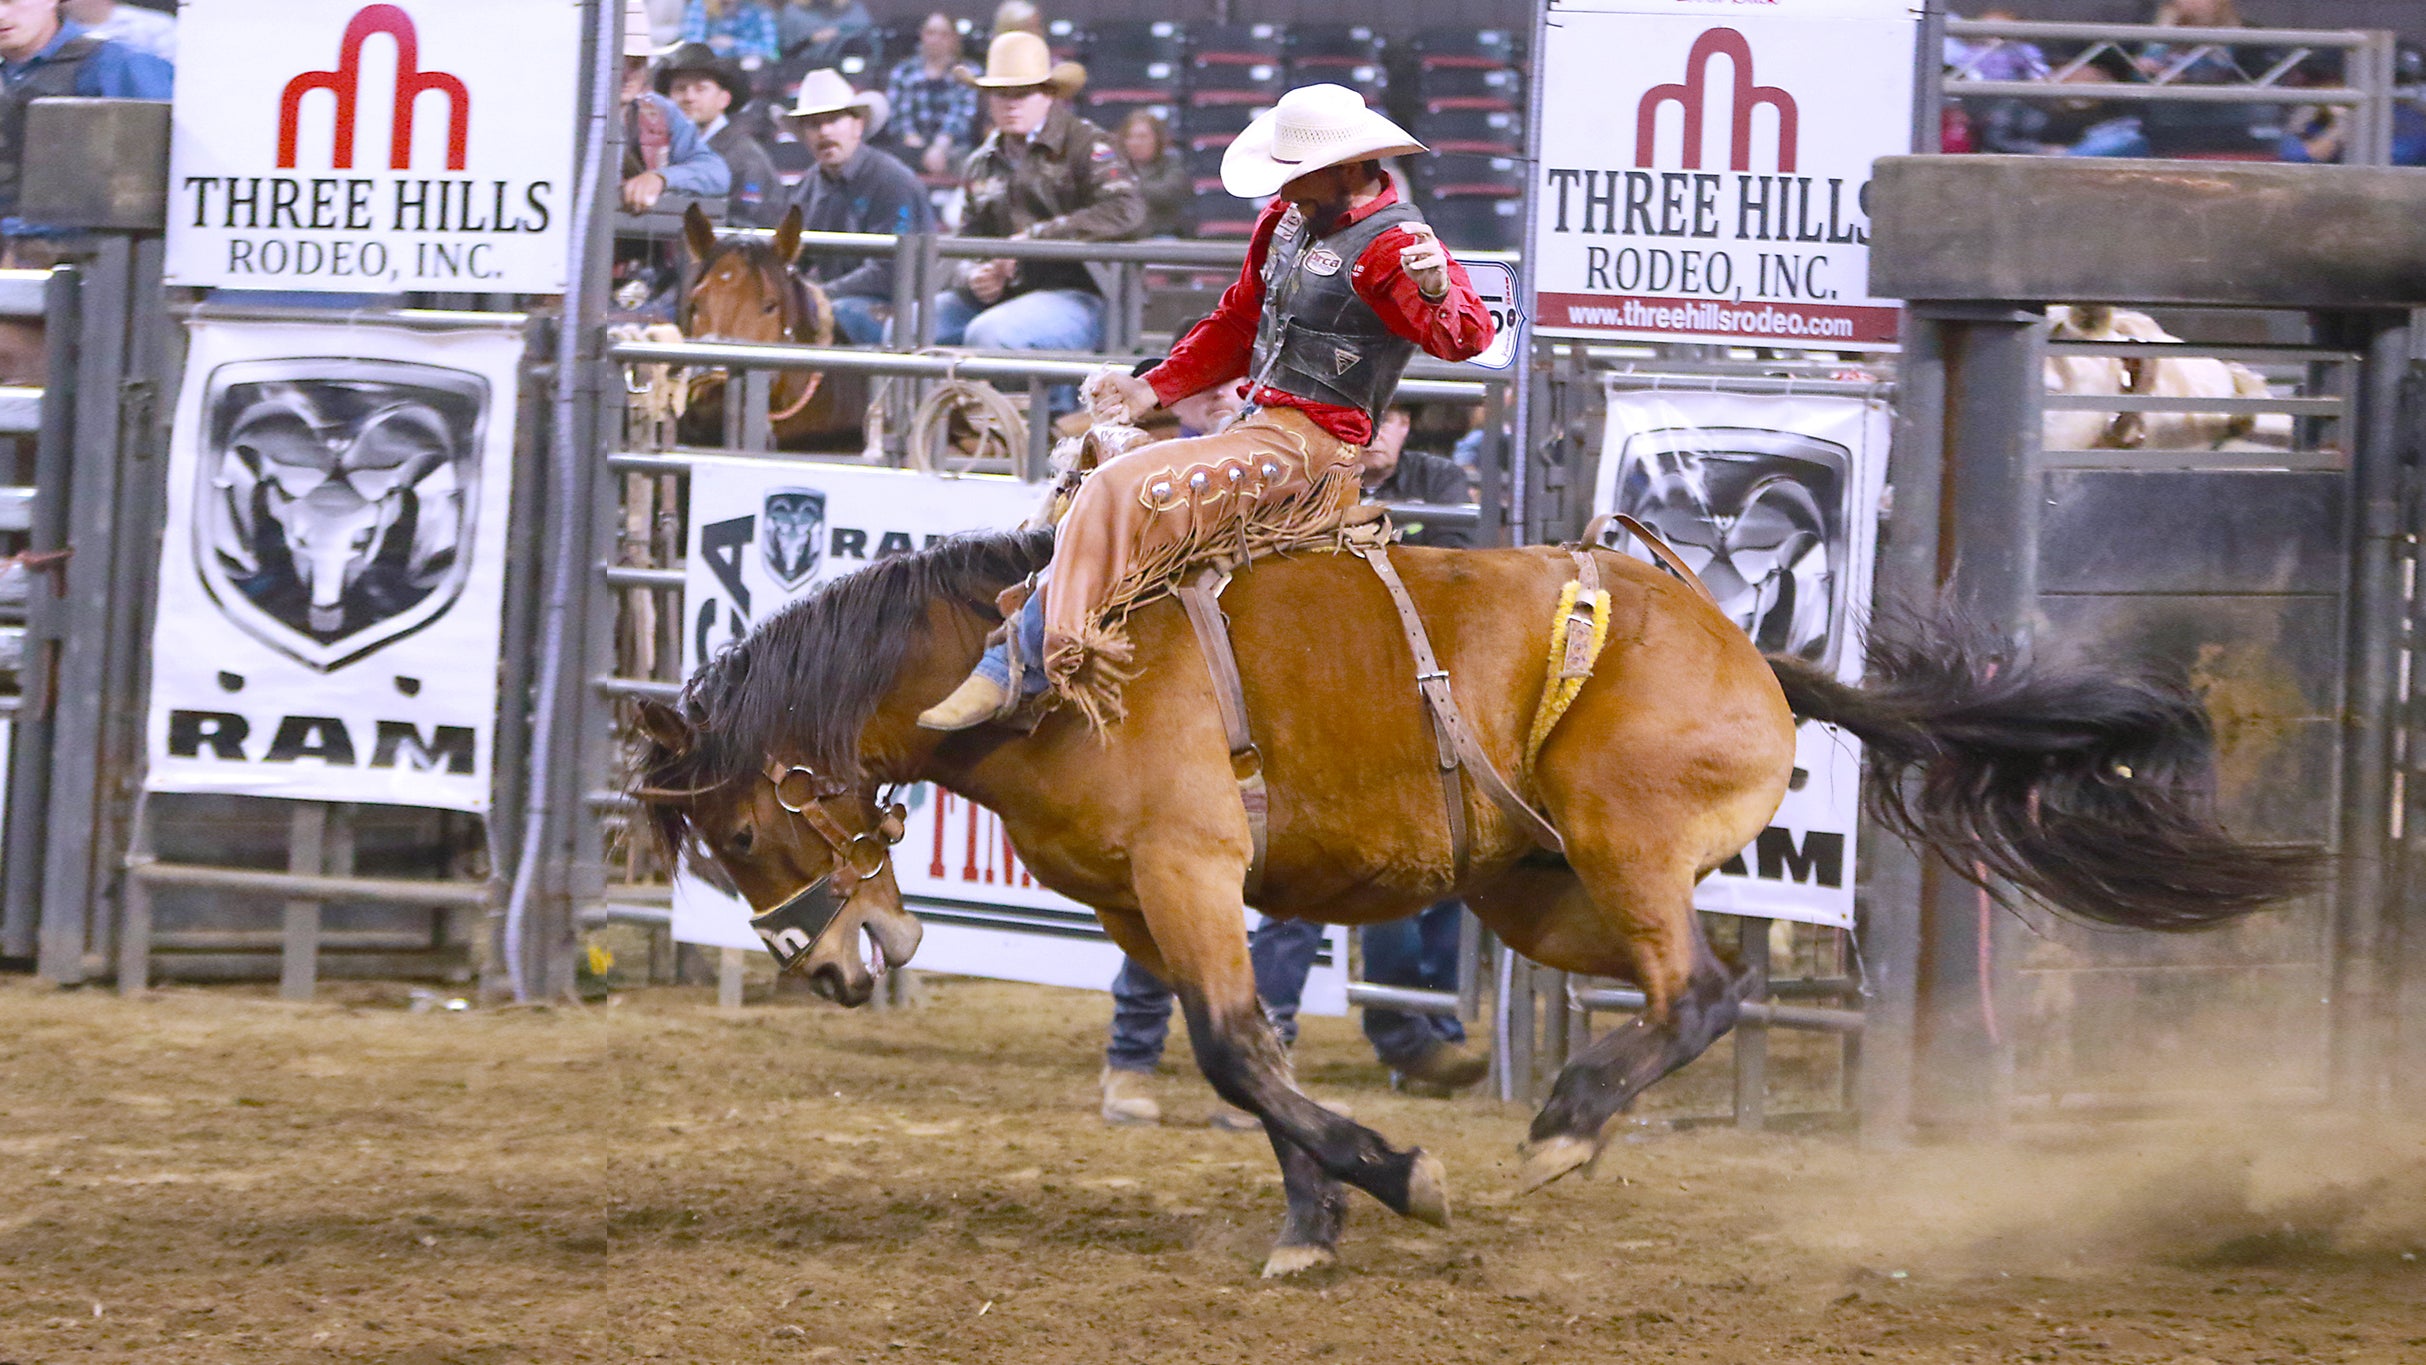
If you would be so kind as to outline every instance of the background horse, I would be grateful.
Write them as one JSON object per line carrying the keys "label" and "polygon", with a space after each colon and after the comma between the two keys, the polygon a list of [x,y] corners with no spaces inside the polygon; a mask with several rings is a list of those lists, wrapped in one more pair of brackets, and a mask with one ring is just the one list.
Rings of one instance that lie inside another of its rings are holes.
{"label": "background horse", "polygon": [[[2142,928],[2185,929],[2245,913],[2299,888],[2312,854],[2236,843],[2210,814],[2212,737],[2195,698],[2146,678],[2080,669],[2046,670],[1917,628],[1874,627],[1868,685],[1851,688],[1799,661],[1763,657],[1739,629],[1693,589],[1634,559],[1596,551],[1611,600],[1608,647],[1521,784],[1564,837],[1564,856],[1543,851],[1468,782],[1469,858],[1455,866],[1436,752],[1396,612],[1370,567],[1345,554],[1269,559],[1237,573],[1224,598],[1270,792],[1269,851],[1257,906],[1267,914],[1346,924],[1378,923],[1459,894],[1510,948],[1552,968],[1637,982],[1648,1007],[1570,1060],[1532,1126],[1525,1186],[1544,1184],[1595,1156],[1607,1125],[1647,1085],[1696,1056],[1734,1023],[1744,982],[1713,955],[1692,904],[1694,884],[1749,843],[1776,811],[1793,771],[1795,714],[1843,725],[1865,740],[1873,810],[1956,868],[1997,874],[2079,916]],[[818,990],[847,1004],[866,1000],[874,980],[856,954],[863,931],[894,966],[916,945],[883,858],[877,784],[931,780],[996,810],[1022,859],[1043,884],[1094,907],[1118,946],[1178,992],[1200,1067],[1222,1098],[1261,1117],[1283,1172],[1289,1209],[1267,1275],[1331,1262],[1350,1184],[1402,1214],[1445,1223],[1447,1191],[1438,1165],[1301,1095],[1256,999],[1241,922],[1250,839],[1210,678],[1177,603],[1153,602],[1130,618],[1136,664],[1124,719],[1097,733],[1065,707],[1024,733],[996,725],[948,735],[917,729],[913,718],[966,676],[995,624],[994,593],[1047,563],[1050,532],[961,537],[833,581],[777,613],[691,680],[679,709],[644,707],[636,789],[668,841],[707,853],[758,911],[820,906],[806,969]],[[1481,745],[1503,772],[1514,772],[1544,682],[1542,638],[1574,563],[1557,549],[1391,550]]]}
{"label": "background horse", "polygon": [[[837,333],[832,306],[822,289],[792,269],[800,252],[802,221],[798,206],[788,211],[769,239],[747,232],[718,237],[705,215],[694,204],[685,210],[683,225],[686,247],[699,268],[683,295],[677,321],[686,339],[831,346]],[[770,396],[770,421],[778,448],[800,448],[846,424],[835,387],[816,371],[776,371]],[[678,432],[684,444],[721,445],[725,437],[725,395],[733,390],[724,371],[695,372]]]}

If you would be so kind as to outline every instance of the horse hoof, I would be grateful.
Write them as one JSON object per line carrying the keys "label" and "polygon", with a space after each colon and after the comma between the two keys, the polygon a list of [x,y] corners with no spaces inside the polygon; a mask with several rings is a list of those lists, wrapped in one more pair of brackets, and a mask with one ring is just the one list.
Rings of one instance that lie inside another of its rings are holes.
{"label": "horse hoof", "polygon": [[1532,1144],[1520,1174],[1519,1193],[1530,1193],[1589,1163],[1597,1155],[1597,1146],[1590,1141],[1570,1135],[1561,1135]]}
{"label": "horse hoof", "polygon": [[1333,1248],[1317,1245],[1283,1245],[1272,1250],[1260,1273],[1266,1279],[1287,1277],[1335,1265],[1338,1259]]}
{"label": "horse hoof", "polygon": [[1409,1177],[1405,1216],[1445,1229],[1450,1223],[1450,1205],[1444,1165],[1437,1157],[1419,1150],[1415,1154]]}

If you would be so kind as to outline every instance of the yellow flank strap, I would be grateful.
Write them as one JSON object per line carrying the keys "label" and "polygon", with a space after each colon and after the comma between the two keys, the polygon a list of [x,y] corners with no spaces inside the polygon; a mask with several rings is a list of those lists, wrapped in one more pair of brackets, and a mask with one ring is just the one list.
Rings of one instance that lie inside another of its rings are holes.
{"label": "yellow flank strap", "polygon": [[1533,718],[1525,752],[1524,770],[1529,778],[1544,744],[1583,686],[1606,642],[1610,617],[1608,591],[1595,589],[1582,603],[1580,610],[1589,615],[1590,633],[1578,668],[1571,663],[1570,628],[1578,622],[1580,583],[1570,580],[1564,586],[1551,626],[1545,670],[1545,689]]}

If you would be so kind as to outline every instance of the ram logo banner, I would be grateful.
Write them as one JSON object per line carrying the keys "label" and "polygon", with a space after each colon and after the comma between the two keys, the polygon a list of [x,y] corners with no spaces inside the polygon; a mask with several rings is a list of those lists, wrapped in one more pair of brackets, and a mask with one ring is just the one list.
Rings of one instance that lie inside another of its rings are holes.
{"label": "ram logo banner", "polygon": [[487,809],[522,319],[501,316],[495,325],[439,333],[389,325],[194,321],[171,447],[168,530],[163,539],[149,722],[150,788],[483,810]]}
{"label": "ram logo banner", "polygon": [[810,489],[784,488],[767,493],[763,506],[763,522],[759,538],[763,560],[774,581],[789,593],[804,587],[816,574],[823,557],[823,535],[825,519],[825,495]]}
{"label": "ram logo banner", "polygon": [[[1885,403],[1856,398],[1641,391],[1618,379],[1608,387],[1608,420],[1594,503],[1595,511],[1629,513],[1655,530],[1700,576],[1720,605],[1765,653],[1803,659],[1849,682],[1861,677],[1860,623],[1868,610],[1890,422]],[[1860,747],[1850,733],[1809,721],[1798,726],[1796,771],[1772,825],[1697,888],[1696,903],[1703,910],[1849,926],[1853,916],[1853,848],[1859,801]],[[1607,543],[1642,553],[1621,530]]]}
{"label": "ram logo banner", "polygon": [[197,470],[194,556],[206,589],[219,610],[240,630],[315,668],[327,671],[410,634],[441,616],[459,596],[471,559],[465,552],[479,512],[481,428],[493,399],[481,376],[432,366],[329,358],[224,364],[205,378],[206,429]]}
{"label": "ram logo banner", "polygon": [[165,278],[176,285],[372,293],[414,290],[561,293],[568,250],[582,5],[573,0],[184,0],[178,14],[179,77],[173,101]]}

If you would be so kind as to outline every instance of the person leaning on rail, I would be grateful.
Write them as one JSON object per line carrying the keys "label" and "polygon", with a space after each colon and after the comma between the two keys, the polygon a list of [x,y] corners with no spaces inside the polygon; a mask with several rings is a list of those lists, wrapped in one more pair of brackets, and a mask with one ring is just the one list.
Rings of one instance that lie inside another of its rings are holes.
{"label": "person leaning on rail", "polygon": [[[1107,718],[1094,680],[1116,642],[1117,610],[1165,589],[1184,567],[1260,534],[1311,535],[1338,524],[1359,497],[1361,453],[1417,349],[1454,362],[1480,354],[1493,337],[1492,324],[1464,271],[1383,175],[1380,158],[1427,150],[1352,90],[1327,83],[1290,91],[1233,142],[1221,165],[1225,189],[1245,199],[1277,194],[1258,219],[1242,270],[1212,315],[1189,331],[1163,363],[1143,377],[1103,374],[1099,419],[1123,423],[1208,388],[1248,378],[1249,415],[1219,435],[1140,445],[1088,474],[1059,527],[1050,574],[1015,618],[1024,657],[1045,666],[1023,672],[1100,722]],[[918,718],[926,728],[957,731],[1009,714],[1021,699],[1010,694],[1007,647],[997,643],[958,689]]]}
{"label": "person leaning on rail", "polygon": [[[892,155],[868,142],[886,124],[890,103],[881,91],[858,92],[837,70],[817,70],[803,77],[791,116],[793,133],[811,153],[816,164],[793,191],[806,231],[908,235],[930,232],[933,218],[927,194],[914,172]],[[897,260],[891,252],[862,257],[810,254],[799,265],[803,274],[818,281],[833,304],[837,325],[846,339],[861,346],[883,343],[889,325]]]}
{"label": "person leaning on rail", "polygon": [[658,93],[671,99],[728,167],[730,184],[726,206],[729,223],[770,228],[781,219],[787,197],[768,152],[733,119],[751,99],[749,83],[737,64],[702,43],[684,43],[659,66],[655,80]]}

